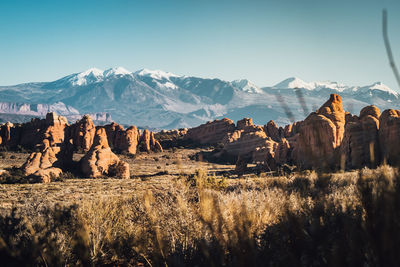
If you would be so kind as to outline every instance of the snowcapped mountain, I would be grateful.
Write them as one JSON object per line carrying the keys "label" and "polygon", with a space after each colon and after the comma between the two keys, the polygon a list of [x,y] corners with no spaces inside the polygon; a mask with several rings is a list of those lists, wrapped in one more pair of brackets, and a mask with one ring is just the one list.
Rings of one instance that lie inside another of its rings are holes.
{"label": "snowcapped mountain", "polygon": [[296,77],[291,77],[277,84],[272,87],[274,89],[302,89],[312,91],[318,91],[326,89],[330,89],[337,92],[352,93],[363,93],[371,91],[382,92],[386,92],[390,94],[398,96],[398,93],[392,89],[380,82],[377,82],[371,85],[361,87],[359,86],[348,86],[334,82],[326,81],[306,82]]}
{"label": "snowcapped mountain", "polygon": [[31,110],[39,104],[44,106],[43,110],[54,110],[61,114],[77,114],[105,112],[111,114],[112,118],[119,123],[157,128],[167,128],[192,127],[213,119],[227,117],[236,120],[246,117],[252,117],[257,124],[264,124],[272,118],[279,124],[289,123],[289,119],[282,107],[282,99],[291,110],[295,120],[302,120],[306,114],[299,102],[299,95],[298,90],[302,92],[308,112],[317,108],[324,102],[331,93],[338,93],[343,97],[345,108],[351,112],[358,113],[361,108],[373,103],[383,110],[387,108],[398,108],[400,103],[399,94],[380,82],[365,86],[348,86],[334,82],[307,82],[295,77],[289,78],[273,86],[261,88],[246,79],[230,81],[176,75],[165,71],[143,69],[135,72],[131,72],[121,67],[104,70],[94,68],[78,73],[72,74],[52,82],[32,83],[0,87],[0,99],[6,103],[21,103],[12,105],[0,103],[0,113],[8,113],[10,108],[19,114],[23,114],[24,108],[17,109],[15,105],[23,107],[28,104]]}
{"label": "snowcapped mountain", "polygon": [[313,90],[316,88],[314,83],[307,83],[300,79],[296,77],[291,77],[273,86],[273,88],[280,89],[295,89],[299,88],[309,90]]}
{"label": "snowcapped mountain", "polygon": [[262,89],[257,86],[253,83],[246,79],[240,79],[242,80],[238,80],[232,81],[232,85],[237,88],[242,90],[242,91],[250,93],[254,93],[259,94],[263,92]]}

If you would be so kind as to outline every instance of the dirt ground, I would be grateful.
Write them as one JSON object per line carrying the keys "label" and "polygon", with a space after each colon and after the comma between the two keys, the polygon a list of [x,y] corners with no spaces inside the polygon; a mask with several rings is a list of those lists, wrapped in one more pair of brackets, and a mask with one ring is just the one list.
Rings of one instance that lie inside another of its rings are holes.
{"label": "dirt ground", "polygon": [[[131,179],[114,179],[110,178],[106,179],[66,179],[61,182],[53,182],[49,184],[0,184],[0,210],[8,210],[15,206],[26,205],[30,203],[36,203],[47,202],[64,204],[77,203],[88,199],[92,200],[118,196],[125,197],[138,190],[167,190],[171,189],[173,179],[179,179],[179,176],[193,174],[197,169],[205,170],[211,175],[218,177],[226,176],[225,177],[233,178],[227,180],[233,180],[238,177],[233,174],[234,165],[228,165],[214,164],[206,162],[196,161],[194,155],[200,151],[200,149],[180,149],[176,150],[168,150],[161,153],[140,153],[133,158],[123,155],[118,155],[122,159],[130,164]],[[20,167],[25,161],[29,154],[25,153],[7,152],[0,157],[0,169],[8,168],[13,166]],[[78,160],[84,155],[74,154],[74,160]]]}

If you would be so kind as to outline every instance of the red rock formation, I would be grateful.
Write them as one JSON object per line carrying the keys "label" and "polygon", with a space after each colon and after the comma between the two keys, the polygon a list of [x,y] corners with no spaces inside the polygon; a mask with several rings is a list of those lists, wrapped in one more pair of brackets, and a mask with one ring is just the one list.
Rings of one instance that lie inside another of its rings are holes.
{"label": "red rock formation", "polygon": [[243,118],[243,119],[238,121],[237,124],[237,125],[236,129],[239,130],[244,130],[249,126],[253,126],[253,123],[252,118]]}
{"label": "red rock formation", "polygon": [[298,133],[300,128],[301,122],[293,122],[295,123],[291,124],[285,126],[283,131],[283,135],[285,138],[289,138],[294,136]]}
{"label": "red rock formation", "polygon": [[149,130],[145,129],[143,132],[143,133],[140,138],[139,147],[140,151],[149,152],[151,151],[150,142],[151,135]]}
{"label": "red rock formation", "polygon": [[253,153],[257,147],[263,147],[268,145],[272,140],[268,138],[264,131],[250,132],[235,131],[227,140],[224,144],[224,151],[230,155],[237,156],[241,155],[243,158],[247,157]]}
{"label": "red rock formation", "polygon": [[116,144],[116,147],[121,151],[125,151],[129,153],[130,154],[136,154],[137,152],[138,143],[139,139],[139,133],[136,126],[131,126],[124,132],[123,133],[120,139],[120,142]]}
{"label": "red rock formation", "polygon": [[59,116],[56,113],[52,112],[46,115],[46,117],[45,121],[46,127],[44,130],[43,137],[44,139],[48,139],[50,143],[50,146],[54,146],[54,145],[63,143],[64,142],[65,134],[65,129],[68,125],[68,121],[65,117]]}
{"label": "red rock formation", "polygon": [[287,164],[291,163],[291,147],[289,142],[287,139],[283,138],[278,144],[277,148],[275,149],[274,158],[275,162],[280,165]]}
{"label": "red rock formation", "polygon": [[140,151],[147,152],[152,152],[150,151],[157,152],[161,152],[163,151],[162,147],[159,142],[155,139],[154,133],[149,131],[150,130],[145,129],[143,132],[142,136],[140,137],[139,146]]}
{"label": "red rock formation", "polygon": [[118,147],[122,141],[122,137],[124,132],[125,132],[124,127],[114,122],[111,122],[113,123],[103,126],[106,131],[108,142],[109,146],[112,148],[118,148]]}
{"label": "red rock formation", "polygon": [[197,127],[189,129],[187,133],[184,138],[184,139],[192,141],[199,144],[217,144],[222,142],[226,137],[228,133],[232,133],[235,129],[235,125],[233,121],[229,119],[225,118],[224,119],[212,121],[213,122],[208,122]]}
{"label": "red rock formation", "polygon": [[18,127],[19,134],[21,136],[15,135],[20,140],[17,142],[20,146],[33,149],[35,146],[39,145],[46,139],[50,142],[50,146],[63,143],[65,136],[65,129],[68,125],[67,119],[52,112],[47,114],[45,119],[32,119],[31,122],[25,123]]}
{"label": "red rock formation", "polygon": [[0,136],[1,140],[0,145],[5,146],[9,146],[12,140],[12,129],[14,126],[12,123],[8,122],[0,126]]}
{"label": "red rock formation", "polygon": [[348,118],[346,123],[345,132],[340,151],[342,168],[346,167],[349,168],[360,168],[364,166],[374,166],[380,161],[379,144],[378,138],[379,124],[380,110],[374,106],[369,106],[362,109],[360,113],[360,117],[354,116]]}
{"label": "red rock formation", "polygon": [[345,113],[342,106],[342,101],[340,96],[335,94],[331,94],[330,99],[318,110],[310,114],[301,124],[298,136],[296,139],[293,155],[294,160],[297,165],[308,168],[313,166],[324,167],[333,166],[338,164],[338,157],[337,148],[341,145],[344,135],[345,117]]}
{"label": "red rock formation", "polygon": [[111,150],[108,144],[106,132],[104,128],[98,128],[92,146],[86,155],[82,158],[80,162],[81,168],[83,174],[89,177],[95,178],[100,177],[103,175],[120,177],[121,178],[130,178],[129,169],[129,165],[118,158]]}
{"label": "red rock formation", "polygon": [[94,138],[96,130],[95,126],[90,116],[89,115],[85,115],[82,119],[78,121],[70,127],[69,131],[69,137],[73,145],[75,150],[77,150],[81,149],[84,151],[89,151],[93,143]]}
{"label": "red rock formation", "polygon": [[62,172],[61,168],[60,170],[61,164],[60,154],[61,149],[60,147],[50,146],[50,141],[46,139],[43,142],[40,152],[35,152],[30,155],[25,163],[22,167],[22,169],[26,175],[32,175],[38,177],[40,182],[47,183],[51,182],[51,176],[55,177],[59,176]]}
{"label": "red rock formation", "polygon": [[261,166],[268,171],[275,170],[277,166],[275,158],[275,153],[277,149],[278,145],[278,143],[269,138],[268,138],[265,143],[261,146],[259,146],[254,150],[252,155],[251,162]]}
{"label": "red rock formation", "polygon": [[279,128],[274,121],[270,120],[264,127],[264,130],[267,134],[270,137],[275,141],[279,142],[281,138],[281,134],[280,133]]}
{"label": "red rock formation", "polygon": [[379,134],[379,140],[382,158],[387,163],[396,165],[400,164],[400,110],[389,109],[384,111],[380,117],[379,122],[380,127]]}
{"label": "red rock formation", "polygon": [[150,139],[150,147],[152,151],[157,152],[163,152],[163,149],[159,142],[156,140],[153,132],[151,132]]}

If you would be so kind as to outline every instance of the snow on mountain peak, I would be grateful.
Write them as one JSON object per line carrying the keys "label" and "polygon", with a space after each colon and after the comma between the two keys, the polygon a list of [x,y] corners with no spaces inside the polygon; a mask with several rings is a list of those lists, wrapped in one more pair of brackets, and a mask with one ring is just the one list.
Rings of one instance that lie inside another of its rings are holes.
{"label": "snow on mountain peak", "polygon": [[103,72],[104,77],[107,77],[119,75],[128,75],[132,73],[132,72],[129,71],[122,67],[118,67],[116,68],[112,68],[108,69]]}
{"label": "snow on mountain peak", "polygon": [[231,82],[233,86],[234,86],[242,90],[243,91],[251,93],[262,93],[262,90],[257,86],[253,83],[246,79],[242,79],[240,80],[235,80]]}
{"label": "snow on mountain peak", "polygon": [[315,89],[315,85],[312,83],[308,83],[296,77],[291,77],[273,86],[273,88],[280,89],[290,89],[301,88],[309,90],[311,90]]}
{"label": "snow on mountain peak", "polygon": [[179,76],[172,73],[163,71],[161,70],[156,70],[142,69],[134,73],[137,75],[142,76],[146,76],[150,77],[154,79],[161,80],[165,79],[169,80],[172,77],[179,77]]}
{"label": "snow on mountain peak", "polygon": [[78,76],[85,77],[83,76],[87,76],[91,74],[95,76],[101,76],[103,74],[103,70],[102,70],[95,68],[91,68],[87,70],[78,74]]}
{"label": "snow on mountain peak", "polygon": [[73,76],[70,80],[71,84],[76,86],[87,85],[88,83],[101,81],[103,77],[103,71],[99,69],[95,68],[91,68],[83,72],[77,74]]}
{"label": "snow on mountain peak", "polygon": [[387,86],[381,82],[377,82],[375,83],[370,86],[369,86],[371,90],[378,90],[390,93],[391,94],[398,96],[399,95],[398,92],[395,91]]}

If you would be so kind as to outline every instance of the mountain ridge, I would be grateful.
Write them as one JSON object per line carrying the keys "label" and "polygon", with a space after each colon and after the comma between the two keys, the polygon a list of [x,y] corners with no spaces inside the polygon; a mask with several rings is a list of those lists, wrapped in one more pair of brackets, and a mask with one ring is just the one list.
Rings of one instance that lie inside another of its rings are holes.
{"label": "mountain ridge", "polygon": [[[400,104],[399,93],[380,82],[365,86],[349,86],[333,82],[306,82],[296,77],[287,78],[281,82],[269,87],[260,87],[246,79],[227,81],[216,78],[210,79],[175,74],[160,70],[141,69],[135,72],[131,72],[122,67],[103,70],[93,68],[66,76],[51,82],[28,83],[9,86],[0,86],[0,97],[3,102],[14,103],[39,104],[53,105],[57,103],[62,103],[82,114],[107,112],[119,123],[125,124],[146,125],[155,128],[166,129],[172,126],[177,127],[196,126],[208,121],[225,117],[231,115],[234,120],[249,116],[253,112],[257,113],[253,120],[257,123],[263,124],[272,119],[279,124],[286,124],[291,120],[287,116],[279,99],[283,99],[287,106],[291,108],[295,121],[304,119],[303,108],[299,102],[299,90],[307,105],[307,108],[312,110],[319,106],[330,93],[338,93],[345,97],[345,103],[350,111],[357,112],[365,105],[376,104],[380,109],[395,108]],[[0,108],[0,115],[6,112]]]}

